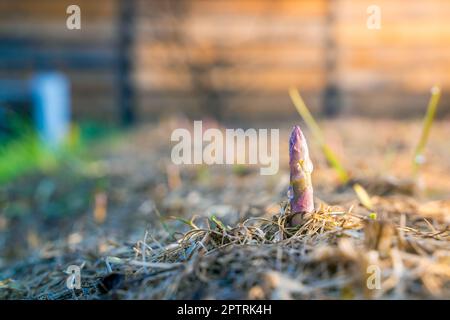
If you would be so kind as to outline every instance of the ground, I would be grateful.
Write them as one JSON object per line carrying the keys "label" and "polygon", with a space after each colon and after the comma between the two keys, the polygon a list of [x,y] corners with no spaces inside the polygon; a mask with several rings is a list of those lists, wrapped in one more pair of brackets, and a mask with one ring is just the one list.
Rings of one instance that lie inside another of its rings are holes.
{"label": "ground", "polygon": [[[89,161],[71,161],[52,171],[29,174],[2,187],[0,195],[0,298],[43,299],[205,299],[209,298],[236,299],[271,299],[450,298],[450,164],[450,121],[438,121],[433,126],[423,165],[418,179],[413,179],[411,161],[414,147],[420,135],[421,121],[338,119],[321,122],[327,140],[352,176],[351,184],[341,185],[309,132],[305,130],[315,168],[313,175],[317,212],[304,217],[302,226],[290,227],[286,192],[289,184],[287,147],[289,131],[295,123],[281,123],[280,172],[273,176],[261,176],[257,167],[231,166],[174,166],[170,159],[170,132],[175,128],[192,124],[182,119],[173,119],[154,125],[139,126],[117,139],[92,146],[95,156]],[[70,290],[65,286],[68,276],[65,272],[70,265],[81,266],[81,290]],[[361,204],[351,186],[359,182],[370,194],[374,208],[370,211]]]}

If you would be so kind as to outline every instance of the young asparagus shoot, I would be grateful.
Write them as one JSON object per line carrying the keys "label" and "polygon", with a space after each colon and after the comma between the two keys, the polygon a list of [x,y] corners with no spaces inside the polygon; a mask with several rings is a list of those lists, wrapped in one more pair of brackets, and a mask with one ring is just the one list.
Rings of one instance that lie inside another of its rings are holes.
{"label": "young asparagus shoot", "polygon": [[414,175],[416,178],[419,171],[420,166],[424,161],[424,155],[423,155],[425,148],[429,135],[435,116],[437,108],[441,95],[441,91],[438,86],[434,86],[431,90],[431,96],[428,105],[426,114],[423,121],[421,137],[417,145],[414,153],[413,164]]}
{"label": "young asparagus shoot", "polygon": [[308,109],[301,96],[297,89],[291,88],[289,92],[291,99],[298,112],[303,119],[321,148],[330,166],[334,169],[338,176],[341,183],[346,184],[350,180],[349,175],[340,162],[335,154],[330,147],[326,144],[324,136],[320,128]]}
{"label": "young asparagus shoot", "polygon": [[[313,189],[311,177],[313,166],[312,162],[309,156],[309,152],[306,140],[299,126],[294,126],[293,130],[290,137],[289,146],[289,153],[290,159],[289,163],[290,169],[290,204],[292,213],[300,215],[314,211],[314,206]],[[295,215],[291,223],[295,225],[300,223],[301,219],[294,219]]]}

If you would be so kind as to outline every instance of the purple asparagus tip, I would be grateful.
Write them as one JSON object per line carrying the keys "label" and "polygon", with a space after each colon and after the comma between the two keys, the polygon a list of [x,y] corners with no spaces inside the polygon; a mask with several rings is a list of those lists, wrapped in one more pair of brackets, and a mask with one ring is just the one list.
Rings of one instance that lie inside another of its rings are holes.
{"label": "purple asparagus tip", "polygon": [[290,137],[289,148],[289,152],[290,160],[289,164],[290,168],[290,201],[292,213],[308,213],[314,211],[313,189],[311,179],[311,174],[313,170],[313,165],[311,160],[310,160],[308,147],[304,136],[299,126],[294,126],[293,130]]}

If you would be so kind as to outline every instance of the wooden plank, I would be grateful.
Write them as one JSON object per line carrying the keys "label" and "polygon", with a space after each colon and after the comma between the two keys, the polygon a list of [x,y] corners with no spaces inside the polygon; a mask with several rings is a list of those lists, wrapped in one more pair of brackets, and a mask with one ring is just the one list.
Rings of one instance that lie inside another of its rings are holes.
{"label": "wooden plank", "polygon": [[80,7],[82,14],[82,18],[87,19],[109,18],[115,15],[117,0],[103,0],[100,2],[88,0],[79,0],[75,1],[67,0],[21,0],[19,1],[13,0],[0,1],[0,20],[13,20],[19,18],[22,20],[30,18],[45,21],[66,19],[67,15],[66,10],[69,5],[75,4]]}
{"label": "wooden plank", "polygon": [[199,46],[191,46],[185,47],[175,44],[156,42],[141,42],[136,45],[135,54],[139,66],[144,69],[154,67],[155,65],[163,67],[191,64],[196,65],[204,65],[213,64],[219,61],[224,64],[229,65],[246,65],[262,67],[271,67],[275,66],[289,68],[314,67],[319,68],[323,63],[323,49],[316,47],[286,44],[267,44],[261,43],[243,46],[221,47],[207,46],[203,47]]}
{"label": "wooden plank", "polygon": [[368,29],[365,24],[359,24],[350,22],[340,23],[337,27],[337,38],[341,46],[346,47],[368,48],[376,46],[395,47],[428,47],[450,46],[450,26],[447,22],[443,23],[430,23],[434,20],[418,23],[411,23],[409,26],[401,23],[394,23],[384,26],[380,31],[372,31]]}
{"label": "wooden plank", "polygon": [[[229,119],[260,119],[269,117],[284,118],[289,117],[294,118],[298,117],[287,94],[283,91],[275,94],[259,93],[253,93],[245,94],[241,93],[234,95],[226,95],[221,97],[220,106],[225,117]],[[204,117],[207,110],[214,112],[218,105],[210,105],[206,111],[200,108],[198,97],[190,95],[176,94],[172,95],[150,94],[152,93],[144,94],[139,95],[139,119],[146,119],[160,115],[181,114],[185,114],[194,117]],[[321,94],[317,92],[304,91],[303,95],[308,102],[308,105],[313,112],[317,112],[320,106]]]}
{"label": "wooden plank", "polygon": [[[408,90],[388,90],[384,88],[380,90],[370,90],[350,92],[346,91],[344,95],[345,98],[344,109],[342,116],[356,116],[361,115],[373,117],[398,118],[402,119],[421,116],[425,113],[427,104],[429,97],[429,91],[425,91],[418,93],[413,93]],[[445,112],[446,107],[444,102],[440,109]]]}
{"label": "wooden plank", "polygon": [[8,39],[28,39],[39,40],[43,45],[48,44],[58,44],[62,45],[72,43],[92,43],[96,42],[101,43],[114,43],[116,39],[116,32],[115,27],[111,23],[89,21],[83,22],[81,30],[67,30],[65,20],[58,23],[44,23],[40,20],[23,21],[19,26],[16,21],[10,21],[8,22],[0,20],[0,37]]}
{"label": "wooden plank", "polygon": [[282,16],[315,16],[320,17],[323,13],[325,4],[327,0],[279,0],[275,1],[271,0],[247,0],[243,1],[235,0],[205,0],[183,1],[174,0],[170,1],[161,1],[155,0],[151,1],[145,0],[139,0],[138,6],[141,13],[155,18],[163,13],[169,13],[174,10],[187,11],[193,15],[211,15],[219,13],[223,15],[235,16],[243,14],[252,15],[265,15],[276,14]]}
{"label": "wooden plank", "polygon": [[441,19],[443,21],[447,20],[450,9],[450,2],[446,0],[429,0],[425,1],[421,0],[408,0],[407,5],[405,5],[405,0],[379,0],[375,1],[369,0],[360,0],[356,1],[352,0],[339,0],[339,21],[359,21],[365,25],[368,15],[365,10],[371,5],[376,5],[380,7],[382,15],[383,22],[401,22],[402,24],[409,25],[425,20],[430,22]]}
{"label": "wooden plank", "polygon": [[[263,69],[250,70],[234,69],[226,69],[210,74],[206,74],[206,77],[210,77],[211,86],[225,90],[286,90],[292,85],[307,89],[317,89],[323,86],[324,80],[323,75],[315,70],[307,70],[300,72],[297,70],[283,70],[275,69],[271,70]],[[156,70],[137,70],[135,74],[135,80],[140,90],[144,90],[148,88],[152,90],[162,90],[166,89],[177,90],[187,90],[192,88],[191,79],[191,73],[178,70],[166,70],[163,72]]]}

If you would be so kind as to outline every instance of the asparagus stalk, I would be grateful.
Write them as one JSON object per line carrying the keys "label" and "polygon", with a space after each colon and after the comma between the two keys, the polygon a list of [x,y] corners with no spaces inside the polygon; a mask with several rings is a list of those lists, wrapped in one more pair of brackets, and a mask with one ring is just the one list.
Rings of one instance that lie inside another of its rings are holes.
{"label": "asparagus stalk", "polygon": [[[306,140],[299,126],[294,126],[293,130],[290,137],[289,148],[290,164],[290,198],[291,212],[295,214],[300,214],[302,215],[314,211],[314,207],[313,188],[311,179],[311,175],[313,170],[313,165],[309,156],[309,152]],[[298,224],[301,220],[293,218],[292,224]]]}

